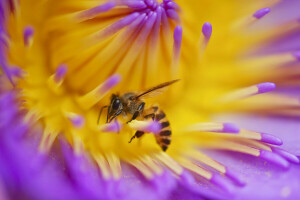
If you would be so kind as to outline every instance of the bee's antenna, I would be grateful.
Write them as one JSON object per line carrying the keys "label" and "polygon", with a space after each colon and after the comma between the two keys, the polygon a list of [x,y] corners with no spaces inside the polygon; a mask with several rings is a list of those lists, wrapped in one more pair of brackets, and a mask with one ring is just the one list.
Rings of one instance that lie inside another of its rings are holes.
{"label": "bee's antenna", "polygon": [[103,106],[100,110],[97,122],[98,125],[100,120],[100,119],[102,112],[104,108],[108,108],[110,106]]}

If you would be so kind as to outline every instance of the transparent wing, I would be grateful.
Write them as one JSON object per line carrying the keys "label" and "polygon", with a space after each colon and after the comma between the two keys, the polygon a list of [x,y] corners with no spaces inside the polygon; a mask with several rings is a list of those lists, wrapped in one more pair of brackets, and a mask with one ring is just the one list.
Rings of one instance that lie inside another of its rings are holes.
{"label": "transparent wing", "polygon": [[174,80],[160,84],[145,91],[139,94],[135,97],[135,99],[144,98],[149,98],[157,96],[163,93],[167,88],[167,86],[169,86],[174,83],[180,80],[181,79],[177,79],[175,80]]}

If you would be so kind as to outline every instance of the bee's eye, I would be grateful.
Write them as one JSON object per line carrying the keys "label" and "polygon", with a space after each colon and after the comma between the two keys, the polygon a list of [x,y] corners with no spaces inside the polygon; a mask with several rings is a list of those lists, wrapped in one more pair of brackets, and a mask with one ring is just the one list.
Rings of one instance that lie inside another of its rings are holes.
{"label": "bee's eye", "polygon": [[113,102],[112,106],[113,110],[117,110],[119,108],[121,101],[119,99],[115,99]]}

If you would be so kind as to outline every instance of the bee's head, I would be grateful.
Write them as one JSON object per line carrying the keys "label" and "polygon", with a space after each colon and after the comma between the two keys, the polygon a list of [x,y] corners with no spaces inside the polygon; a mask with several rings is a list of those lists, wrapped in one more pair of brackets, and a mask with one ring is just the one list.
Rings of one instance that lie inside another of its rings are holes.
{"label": "bee's head", "polygon": [[109,121],[109,123],[115,118],[122,113],[123,109],[123,105],[121,100],[119,96],[120,95],[112,94],[111,99],[111,101],[108,109],[107,118],[107,122],[106,120],[107,124]]}

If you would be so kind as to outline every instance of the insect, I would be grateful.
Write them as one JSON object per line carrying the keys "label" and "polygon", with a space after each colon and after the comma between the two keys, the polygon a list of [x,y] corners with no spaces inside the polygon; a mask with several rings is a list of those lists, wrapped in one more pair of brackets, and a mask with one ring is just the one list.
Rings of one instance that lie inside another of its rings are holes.
{"label": "insect", "polygon": [[[180,80],[174,80],[160,84],[140,93],[128,92],[121,95],[116,94],[112,94],[110,104],[102,107],[100,111],[97,123],[99,124],[100,117],[102,112],[104,108],[108,108],[106,120],[106,123],[109,123],[123,113],[123,116],[129,116],[130,120],[126,123],[128,123],[135,119],[139,118],[143,120],[147,119],[152,118],[152,120],[156,120],[160,123],[162,128],[159,133],[155,135],[156,141],[163,151],[166,151],[171,142],[171,131],[170,124],[166,117],[165,113],[157,106],[152,106],[148,108],[145,108],[145,104],[144,99],[156,96],[162,93],[164,89],[168,86]],[[136,131],[135,135],[130,139],[129,144],[135,138],[139,138],[144,135],[144,131]]]}

